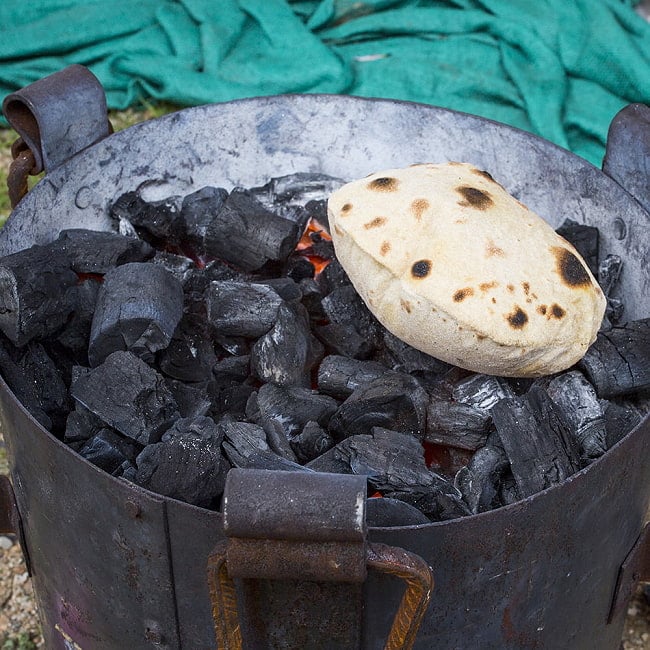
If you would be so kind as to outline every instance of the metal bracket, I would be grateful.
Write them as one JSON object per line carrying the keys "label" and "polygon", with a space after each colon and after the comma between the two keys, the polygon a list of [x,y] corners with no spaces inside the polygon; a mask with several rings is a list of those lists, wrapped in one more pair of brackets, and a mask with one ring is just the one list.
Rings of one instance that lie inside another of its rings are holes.
{"label": "metal bracket", "polygon": [[[385,646],[386,650],[409,650],[413,645],[417,631],[427,608],[433,584],[432,570],[420,557],[402,549],[366,542],[366,476],[234,469],[229,472],[225,487],[223,506],[224,529],[229,539],[218,544],[208,561],[208,576],[218,648],[238,650],[244,647],[234,579],[359,583],[365,580],[368,567],[390,574],[405,580],[406,588]],[[349,633],[345,647],[356,647],[358,629]]]}
{"label": "metal bracket", "polygon": [[650,522],[645,527],[621,566],[618,576],[613,599],[607,622],[611,623],[627,606],[637,587],[640,582],[650,581]]}
{"label": "metal bracket", "polygon": [[607,138],[606,151],[602,166],[603,172],[612,178],[637,200],[650,213],[650,107],[644,104],[636,103],[627,106],[617,113],[610,125]]}

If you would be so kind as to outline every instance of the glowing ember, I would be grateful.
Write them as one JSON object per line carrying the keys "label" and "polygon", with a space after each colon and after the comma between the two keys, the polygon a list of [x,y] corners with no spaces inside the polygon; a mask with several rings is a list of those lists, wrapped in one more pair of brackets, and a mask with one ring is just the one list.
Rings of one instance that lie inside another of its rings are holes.
{"label": "glowing ember", "polygon": [[312,217],[309,221],[305,230],[296,248],[297,251],[305,258],[311,262],[315,269],[315,278],[326,268],[330,261],[313,253],[313,243],[312,235],[317,235],[326,241],[331,241],[331,237],[320,223],[316,219]]}

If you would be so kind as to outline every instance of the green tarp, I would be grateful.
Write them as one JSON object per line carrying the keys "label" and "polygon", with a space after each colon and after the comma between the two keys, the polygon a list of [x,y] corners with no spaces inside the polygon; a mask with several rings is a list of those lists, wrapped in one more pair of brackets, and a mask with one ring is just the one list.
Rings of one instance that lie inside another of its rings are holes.
{"label": "green tarp", "polygon": [[608,124],[619,109],[630,102],[650,102],[650,25],[634,12],[632,0],[249,0],[4,0],[0,4],[0,96],[75,62],[86,65],[97,75],[105,88],[110,107],[121,108],[152,98],[187,106],[276,93],[336,93],[414,100],[480,115],[530,130],[600,165]]}

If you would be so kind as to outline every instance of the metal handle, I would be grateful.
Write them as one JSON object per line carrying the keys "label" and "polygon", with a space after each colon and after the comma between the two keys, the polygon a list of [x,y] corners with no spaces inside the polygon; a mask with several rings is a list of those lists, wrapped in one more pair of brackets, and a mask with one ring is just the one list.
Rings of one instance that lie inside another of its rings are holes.
{"label": "metal handle", "polygon": [[[429,603],[433,586],[433,577],[431,569],[425,561],[417,555],[400,548],[370,543],[367,548],[367,567],[401,578],[406,582],[406,589],[393,621],[389,635],[384,646],[384,650],[412,650],[418,630]],[[229,542],[225,540],[218,544],[208,560],[208,578],[218,650],[243,650],[243,645],[235,585],[228,572],[227,566],[228,546]]]}
{"label": "metal handle", "polygon": [[97,78],[85,66],[73,65],[33,83],[20,90],[8,95],[3,102],[3,112],[7,120],[20,136],[12,147],[13,162],[10,167],[7,183],[12,207],[27,193],[27,176],[49,171],[65,162],[81,150],[97,142],[112,133],[112,127],[108,119],[105,93]]}

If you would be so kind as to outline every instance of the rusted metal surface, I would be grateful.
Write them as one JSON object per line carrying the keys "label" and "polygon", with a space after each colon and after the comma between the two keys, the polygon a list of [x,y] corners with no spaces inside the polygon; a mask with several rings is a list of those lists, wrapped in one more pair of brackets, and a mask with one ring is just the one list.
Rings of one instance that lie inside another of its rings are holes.
{"label": "rusted metal surface", "polygon": [[19,532],[19,515],[12,486],[8,476],[0,476],[0,534],[12,534],[17,535]]}
{"label": "rusted metal surface", "polygon": [[[35,160],[32,151],[28,148],[20,148],[14,157],[9,169],[7,177],[7,185],[10,202],[12,209],[16,207],[19,202],[28,191],[28,176],[34,174],[35,164]],[[22,143],[22,138],[18,140]]]}
{"label": "rusted metal surface", "polygon": [[609,622],[624,612],[640,581],[650,582],[650,524],[647,524],[630,552],[621,566],[614,593],[611,610],[609,616]]}
{"label": "rusted metal surface", "polygon": [[[149,186],[165,194],[185,194],[204,186],[260,185],[272,177],[299,171],[317,171],[345,178],[363,177],[372,171],[424,161],[464,160],[487,170],[509,191],[557,227],[566,217],[601,229],[601,255],[620,254],[626,265],[615,297],[624,299],[628,319],[647,317],[650,278],[644,265],[649,217],[621,186],[585,161],[527,133],[471,116],[417,104],[346,97],[297,96],[260,98],[185,110],[111,136],[50,171],[19,205],[0,234],[0,255],[53,239],[65,227],[111,228],[107,206],[119,195],[155,178],[158,182]],[[649,417],[604,456],[562,484],[501,510],[447,522],[407,528],[369,529],[368,542],[402,547],[435,567],[436,586],[414,647],[448,649],[462,647],[502,650],[541,649],[614,650],[619,647],[624,618],[624,606],[608,621],[620,568],[639,538],[650,499],[650,421]],[[57,626],[84,648],[214,648],[215,636],[205,569],[209,553],[223,535],[221,515],[146,494],[95,469],[42,429],[22,408],[4,384],[0,384],[0,412],[17,500],[34,569],[34,581],[48,648],[64,648]],[[363,608],[363,620],[356,636],[364,648],[383,647],[404,591],[401,580],[372,570],[364,584],[236,579],[235,586],[243,612],[261,610],[262,616],[241,618],[242,638],[254,639],[249,647],[281,647],[285,630],[310,648],[325,639],[344,642]],[[319,628],[323,610],[341,623],[339,631]],[[293,621],[282,621],[288,610],[295,613]]]}

